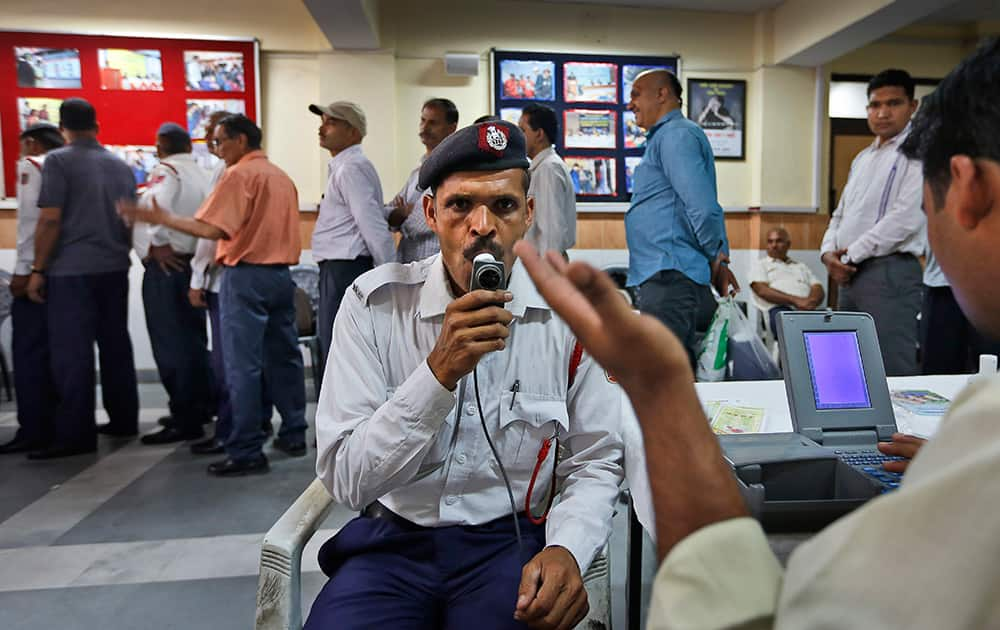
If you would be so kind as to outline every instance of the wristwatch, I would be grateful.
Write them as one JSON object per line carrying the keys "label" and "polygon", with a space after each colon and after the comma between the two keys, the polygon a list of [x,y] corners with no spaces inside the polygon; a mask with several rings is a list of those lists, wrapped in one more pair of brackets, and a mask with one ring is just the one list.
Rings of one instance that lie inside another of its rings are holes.
{"label": "wristwatch", "polygon": [[30,272],[32,274],[46,275],[46,271],[44,269],[40,269],[36,267],[32,266]]}

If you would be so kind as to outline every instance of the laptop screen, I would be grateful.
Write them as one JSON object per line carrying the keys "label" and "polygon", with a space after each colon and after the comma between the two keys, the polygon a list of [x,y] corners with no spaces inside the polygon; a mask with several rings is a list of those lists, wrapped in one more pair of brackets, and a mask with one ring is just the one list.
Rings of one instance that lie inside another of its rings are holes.
{"label": "laptop screen", "polygon": [[813,388],[816,410],[833,409],[853,409],[872,408],[862,363],[857,331],[829,331],[827,332],[803,332],[806,356]]}

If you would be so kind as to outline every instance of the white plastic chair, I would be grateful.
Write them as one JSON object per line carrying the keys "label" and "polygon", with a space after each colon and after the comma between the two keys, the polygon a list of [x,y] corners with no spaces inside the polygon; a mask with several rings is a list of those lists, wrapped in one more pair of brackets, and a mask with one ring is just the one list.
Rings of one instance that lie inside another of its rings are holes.
{"label": "white plastic chair", "polygon": [[[301,578],[301,557],[306,544],[328,515],[333,506],[333,500],[317,478],[307,488],[266,534],[262,543],[255,626],[256,630],[302,630]],[[611,629],[611,599],[610,568],[607,545],[595,559],[583,577],[589,600],[590,610],[588,615],[577,627],[585,630]]]}

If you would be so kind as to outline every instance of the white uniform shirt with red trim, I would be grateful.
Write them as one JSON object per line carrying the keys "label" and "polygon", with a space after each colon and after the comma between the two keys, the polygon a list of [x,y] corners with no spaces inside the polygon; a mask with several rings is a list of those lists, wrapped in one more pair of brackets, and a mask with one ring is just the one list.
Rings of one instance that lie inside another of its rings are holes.
{"label": "white uniform shirt with red trim", "polygon": [[14,275],[26,275],[30,274],[34,259],[34,239],[35,231],[40,214],[40,210],[37,203],[41,187],[44,155],[21,158],[17,163],[17,243],[16,247],[17,258],[14,270]]}
{"label": "white uniform shirt with red trim", "polygon": [[[164,158],[151,170],[148,184],[140,200],[140,206],[151,207],[153,197],[159,206],[177,215],[192,218],[211,189],[211,174],[198,164],[191,153],[179,153]],[[134,228],[136,232],[144,229],[148,237],[146,251],[142,251],[142,235],[134,233],[133,245],[141,259],[146,257],[149,245],[161,246],[169,244],[176,254],[194,254],[198,238],[161,226],[151,226],[144,224],[139,224]]]}
{"label": "white uniform shirt with red trim", "polygon": [[[453,300],[440,254],[412,264],[388,263],[361,276],[345,296],[335,320],[331,348],[316,415],[318,443],[317,474],[336,500],[357,511],[377,500],[398,515],[423,526],[477,525],[512,514],[507,490],[483,433],[471,373],[452,392],[440,384],[425,362],[441,332],[445,310]],[[515,298],[505,306],[514,316],[505,350],[485,355],[478,364],[478,383],[486,426],[509,476],[517,511],[524,510],[527,491],[543,441],[558,433],[561,456],[557,472],[561,492],[546,522],[546,543],[566,547],[585,571],[610,534],[613,512],[623,478],[621,425],[622,391],[587,354],[582,357],[571,385],[568,378],[575,339],[567,325],[554,314],[536,290],[521,263],[515,263],[508,288]],[[533,513],[542,513],[552,473],[554,448],[542,464],[532,495]]]}

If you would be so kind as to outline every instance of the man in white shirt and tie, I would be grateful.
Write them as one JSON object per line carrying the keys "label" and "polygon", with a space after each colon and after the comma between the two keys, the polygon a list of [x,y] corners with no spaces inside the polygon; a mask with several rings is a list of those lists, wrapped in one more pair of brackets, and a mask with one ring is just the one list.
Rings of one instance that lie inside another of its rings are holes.
{"label": "man in white shirt and tie", "polygon": [[909,122],[917,107],[913,79],[904,70],[890,69],[877,74],[868,84],[868,125],[877,138],[855,158],[839,204],[832,217],[821,246],[822,258],[833,281],[839,285],[838,306],[839,310],[868,312],[874,318],[887,375],[912,375],[917,373],[916,351],[918,334],[917,315],[921,309],[922,273],[918,258],[925,249],[925,218],[921,208],[922,175],[920,162],[905,157],[898,149],[909,134]]}
{"label": "man in white shirt and tie", "polygon": [[456,131],[459,120],[459,111],[451,100],[443,98],[432,98],[424,103],[421,109],[419,129],[419,137],[426,150],[419,163],[412,171],[403,187],[386,209],[390,230],[401,232],[401,236],[398,247],[396,260],[402,264],[422,260],[441,251],[437,236],[428,226],[422,212],[422,203],[423,191],[416,186],[420,168],[426,158],[441,141]]}
{"label": "man in white shirt and tie", "polygon": [[370,160],[364,155],[361,144],[366,132],[366,118],[359,105],[345,101],[338,101],[326,106],[311,104],[308,111],[320,116],[319,144],[332,155],[328,167],[328,181],[312,236],[312,254],[320,268],[318,332],[321,348],[321,357],[324,362],[329,351],[333,322],[344,294],[358,276],[376,266],[396,260],[395,245],[389,231],[379,176]]}
{"label": "man in white shirt and tie", "polygon": [[533,103],[523,109],[518,125],[526,138],[527,153],[532,162],[529,170],[531,177],[529,193],[535,200],[536,213],[534,222],[529,228],[524,238],[533,244],[539,251],[556,250],[563,254],[576,243],[576,198],[569,169],[555,150],[556,140],[559,136],[557,115],[551,108]]}

